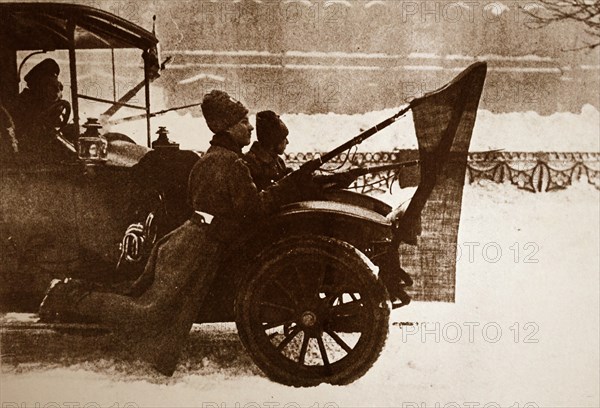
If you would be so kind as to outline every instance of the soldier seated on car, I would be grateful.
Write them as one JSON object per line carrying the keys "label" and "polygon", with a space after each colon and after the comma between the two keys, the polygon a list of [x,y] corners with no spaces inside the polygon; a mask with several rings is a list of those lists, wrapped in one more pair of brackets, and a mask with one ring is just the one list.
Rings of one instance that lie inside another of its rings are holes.
{"label": "soldier seated on car", "polygon": [[254,182],[260,191],[282,178],[292,170],[285,166],[284,160],[280,157],[285,151],[288,141],[287,137],[289,133],[288,129],[284,123],[276,113],[272,111],[263,111],[256,114],[256,123],[257,141],[253,143],[249,151],[244,158],[251,172]]}
{"label": "soldier seated on car", "polygon": [[109,326],[134,355],[149,362],[163,374],[172,375],[191,327],[216,276],[220,262],[233,241],[242,234],[255,228],[255,221],[277,210],[281,205],[301,199],[311,185],[311,174],[291,176],[262,191],[258,191],[242,158],[242,148],[250,143],[253,128],[248,119],[248,111],[243,104],[221,91],[213,91],[203,97],[202,110],[208,126],[214,134],[207,152],[196,162],[189,177],[188,196],[195,212],[189,220],[159,241],[153,250],[144,272],[126,295],[98,291],[81,282],[70,280],[53,282],[40,308],[40,318],[46,321],[72,319],[98,322]]}
{"label": "soldier seated on car", "polygon": [[27,154],[37,154],[41,157],[47,157],[49,145],[57,129],[64,127],[71,111],[70,104],[62,99],[63,84],[59,80],[60,68],[54,59],[47,58],[33,67],[24,77],[27,87],[19,94],[10,110],[14,121],[20,145],[20,152]]}

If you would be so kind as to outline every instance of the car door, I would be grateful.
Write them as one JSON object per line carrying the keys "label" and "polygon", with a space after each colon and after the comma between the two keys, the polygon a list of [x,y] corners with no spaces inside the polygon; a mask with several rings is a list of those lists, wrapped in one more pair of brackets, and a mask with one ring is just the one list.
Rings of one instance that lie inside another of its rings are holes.
{"label": "car door", "polygon": [[78,272],[76,276],[97,281],[111,282],[115,280],[116,267],[120,254],[120,243],[129,224],[133,222],[143,222],[144,220],[135,218],[132,203],[131,173],[130,168],[110,165],[82,166],[73,186],[75,213],[80,250],[80,260],[85,267]]}
{"label": "car door", "polygon": [[0,297],[3,310],[6,306],[12,311],[31,308],[38,304],[51,278],[68,276],[79,267],[79,238],[75,205],[74,187],[76,183],[78,163],[71,161],[48,163],[25,160],[4,160],[0,165]]}

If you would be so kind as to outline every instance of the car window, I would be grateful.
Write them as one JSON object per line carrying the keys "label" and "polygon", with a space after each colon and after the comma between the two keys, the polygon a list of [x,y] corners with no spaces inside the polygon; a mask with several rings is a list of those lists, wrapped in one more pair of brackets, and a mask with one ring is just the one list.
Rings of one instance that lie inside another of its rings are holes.
{"label": "car window", "polygon": [[[143,81],[144,77],[143,62],[140,49],[97,49],[95,50],[76,50],[78,81],[78,93],[83,96],[79,100],[81,123],[84,123],[86,118],[91,117],[97,118],[106,113],[111,106],[111,102],[120,101],[130,90]],[[136,109],[128,107],[121,107],[111,119],[144,113],[144,109]],[[145,104],[143,88],[136,95],[122,102],[143,108]]]}

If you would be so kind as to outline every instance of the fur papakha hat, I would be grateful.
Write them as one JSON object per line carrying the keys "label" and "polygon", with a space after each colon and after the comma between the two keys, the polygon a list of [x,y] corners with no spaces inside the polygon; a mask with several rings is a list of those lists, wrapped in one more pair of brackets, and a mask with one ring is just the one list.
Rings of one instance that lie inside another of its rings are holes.
{"label": "fur papakha hat", "polygon": [[257,113],[256,118],[256,128],[257,138],[261,143],[272,146],[276,146],[284,140],[288,136],[289,132],[288,128],[275,112],[269,110]]}
{"label": "fur papakha hat", "polygon": [[249,113],[248,109],[240,102],[234,99],[225,92],[218,90],[213,90],[204,96],[201,106],[204,117],[210,130],[216,134],[226,130],[240,121]]}

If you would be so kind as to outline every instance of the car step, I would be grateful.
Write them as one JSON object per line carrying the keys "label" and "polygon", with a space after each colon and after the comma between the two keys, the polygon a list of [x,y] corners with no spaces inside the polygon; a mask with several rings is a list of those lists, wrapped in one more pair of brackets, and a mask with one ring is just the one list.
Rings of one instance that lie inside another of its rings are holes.
{"label": "car step", "polygon": [[100,324],[88,323],[50,323],[40,322],[38,314],[22,313],[8,313],[0,315],[0,331],[5,332],[26,331],[33,334],[51,332],[71,332],[75,333],[84,332],[91,334],[105,334],[111,332],[108,328]]}

